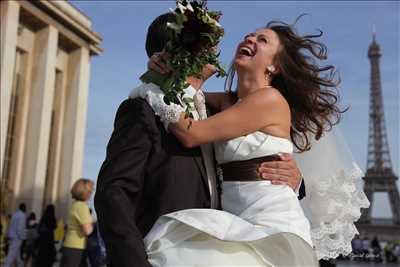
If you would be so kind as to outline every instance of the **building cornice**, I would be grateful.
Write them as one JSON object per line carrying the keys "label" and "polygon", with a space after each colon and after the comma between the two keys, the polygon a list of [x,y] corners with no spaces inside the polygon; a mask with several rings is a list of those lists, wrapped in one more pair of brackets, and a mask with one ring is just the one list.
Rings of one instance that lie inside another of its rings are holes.
{"label": "building cornice", "polygon": [[[101,36],[97,33],[91,30],[91,22],[89,18],[67,1],[49,1],[42,0],[38,1],[27,1],[43,11],[65,27],[74,33],[87,42],[90,50],[91,54],[97,55],[104,51],[100,47],[102,40]],[[26,0],[21,2],[27,2]]]}

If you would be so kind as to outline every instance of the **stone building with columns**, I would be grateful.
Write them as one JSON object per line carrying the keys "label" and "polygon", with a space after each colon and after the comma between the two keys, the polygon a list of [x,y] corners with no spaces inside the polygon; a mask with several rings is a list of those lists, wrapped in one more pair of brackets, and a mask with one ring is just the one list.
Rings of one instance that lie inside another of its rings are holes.
{"label": "stone building with columns", "polygon": [[3,211],[10,212],[15,210],[19,202],[26,202],[28,211],[33,210],[39,216],[44,206],[51,203],[56,205],[56,211],[59,216],[65,216],[71,199],[69,191],[72,185],[82,174],[82,168],[91,56],[99,55],[102,51],[99,46],[102,40],[100,36],[92,30],[90,19],[67,1],[1,1],[1,138],[0,149],[1,207]]}

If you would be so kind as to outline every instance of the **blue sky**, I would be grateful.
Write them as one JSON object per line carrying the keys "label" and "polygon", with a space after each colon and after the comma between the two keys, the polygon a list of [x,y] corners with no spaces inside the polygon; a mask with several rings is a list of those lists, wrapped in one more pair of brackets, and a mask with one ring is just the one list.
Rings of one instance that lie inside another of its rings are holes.
{"label": "blue sky", "polygon": [[[381,75],[385,109],[385,116],[392,162],[395,173],[399,174],[399,44],[399,22],[400,12],[399,3],[394,1],[271,1],[209,1],[208,8],[224,12],[221,22],[225,29],[225,36],[220,45],[222,64],[229,65],[237,44],[246,34],[264,26],[268,21],[275,19],[291,23],[302,13],[310,14],[299,21],[297,27],[299,34],[314,33],[317,28],[325,32],[321,40],[328,46],[328,59],[325,63],[335,65],[339,71],[342,81],[340,90],[343,106],[350,106],[350,110],[345,114],[341,123],[341,128],[358,163],[364,169],[366,164],[368,129],[370,64],[367,55],[368,47],[372,40],[372,25],[376,23],[377,39],[383,53],[381,60]],[[128,96],[129,90],[139,84],[138,77],[146,70],[147,58],[144,47],[147,28],[154,18],[175,6],[175,1],[71,1],[74,5],[92,19],[94,30],[102,36],[104,53],[92,60],[83,176],[95,179],[105,155],[105,148],[110,136],[117,107]],[[378,195],[373,211],[374,216],[387,217],[389,213],[386,196]],[[223,79],[214,78],[206,82],[204,89],[211,91],[223,91]]]}

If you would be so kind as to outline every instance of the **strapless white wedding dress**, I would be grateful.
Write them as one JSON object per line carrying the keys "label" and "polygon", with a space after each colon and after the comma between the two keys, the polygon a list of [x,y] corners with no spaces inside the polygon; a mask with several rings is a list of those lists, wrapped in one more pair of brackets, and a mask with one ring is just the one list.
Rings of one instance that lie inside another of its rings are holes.
{"label": "strapless white wedding dress", "polygon": [[[285,185],[273,185],[268,181],[253,181],[241,182],[222,182],[222,210],[204,209],[192,209],[179,211],[160,217],[144,240],[150,263],[154,266],[281,266],[285,265],[300,266],[304,257],[308,258],[307,265],[317,265],[317,261],[314,255],[309,222],[305,216],[295,193],[291,188]],[[257,132],[228,141],[215,144],[216,158],[219,164],[230,162],[247,160],[275,154],[281,152],[292,153],[293,145],[289,140],[268,135],[261,132]]]}

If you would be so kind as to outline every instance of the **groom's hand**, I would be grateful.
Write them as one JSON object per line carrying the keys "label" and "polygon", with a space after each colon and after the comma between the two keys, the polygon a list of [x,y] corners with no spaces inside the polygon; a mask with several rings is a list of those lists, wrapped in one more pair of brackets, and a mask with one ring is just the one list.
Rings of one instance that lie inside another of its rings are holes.
{"label": "groom's hand", "polygon": [[260,167],[259,167],[258,171],[260,178],[266,180],[270,180],[272,184],[282,185],[282,184],[290,186],[294,190],[296,190],[300,184],[302,176],[298,168],[296,163],[291,154],[281,153],[280,156],[280,160],[261,163]]}

